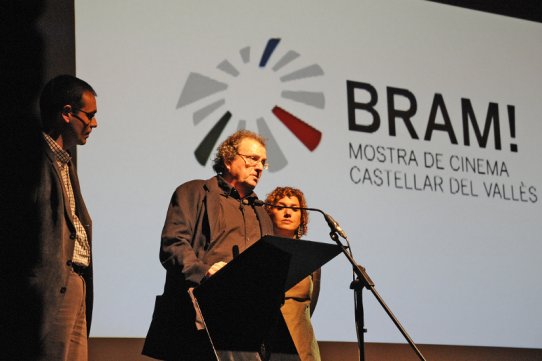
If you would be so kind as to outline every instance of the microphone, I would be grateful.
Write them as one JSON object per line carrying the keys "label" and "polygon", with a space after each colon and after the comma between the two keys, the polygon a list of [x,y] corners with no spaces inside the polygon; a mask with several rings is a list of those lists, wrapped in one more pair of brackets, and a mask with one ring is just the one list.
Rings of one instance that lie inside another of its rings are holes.
{"label": "microphone", "polygon": [[263,201],[259,199],[254,198],[252,201],[252,205],[257,206],[261,206],[270,205],[268,204],[267,204]]}
{"label": "microphone", "polygon": [[266,205],[264,201],[261,200],[254,197],[253,197],[242,198],[241,203],[244,205],[258,206],[262,206]]}
{"label": "microphone", "polygon": [[[347,239],[347,235],[337,222],[328,214],[319,209],[315,208],[305,207],[297,207],[280,205],[281,208],[296,209],[302,210],[315,211],[321,213],[332,231],[338,233],[342,238]],[[277,207],[277,206],[269,203],[265,203],[265,202],[256,198],[252,199],[250,204],[254,206],[266,206]]]}
{"label": "microphone", "polygon": [[239,249],[238,245],[233,245],[232,250],[233,257],[234,259],[239,256]]}
{"label": "microphone", "polygon": [[331,229],[339,234],[342,238],[347,239],[347,237],[344,231],[340,226],[330,215],[323,212],[322,213],[326,221]]}

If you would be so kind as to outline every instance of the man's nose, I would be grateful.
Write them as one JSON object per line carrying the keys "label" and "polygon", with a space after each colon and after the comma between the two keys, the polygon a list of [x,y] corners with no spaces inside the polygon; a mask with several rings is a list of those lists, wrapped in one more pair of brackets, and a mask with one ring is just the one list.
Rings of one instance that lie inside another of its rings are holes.
{"label": "man's nose", "polygon": [[260,161],[258,161],[254,167],[256,170],[263,171],[264,168],[262,162]]}

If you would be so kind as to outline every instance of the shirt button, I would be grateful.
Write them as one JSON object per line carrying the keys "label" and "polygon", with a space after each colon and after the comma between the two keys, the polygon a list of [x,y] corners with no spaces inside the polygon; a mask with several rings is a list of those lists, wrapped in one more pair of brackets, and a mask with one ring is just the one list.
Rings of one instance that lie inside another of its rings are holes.
{"label": "shirt button", "polygon": [[67,266],[71,267],[72,266],[72,262],[73,261],[69,260],[66,262]]}
{"label": "shirt button", "polygon": [[70,235],[70,239],[73,239],[71,240],[76,239],[76,234],[75,233],[71,233]]}
{"label": "shirt button", "polygon": [[66,292],[66,287],[61,287],[60,289],[60,293],[63,294]]}

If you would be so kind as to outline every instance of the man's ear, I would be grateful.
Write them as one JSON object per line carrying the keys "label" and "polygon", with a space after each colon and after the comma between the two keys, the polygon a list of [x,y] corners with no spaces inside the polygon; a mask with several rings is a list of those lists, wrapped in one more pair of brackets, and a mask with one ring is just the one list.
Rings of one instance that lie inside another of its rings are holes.
{"label": "man's ear", "polygon": [[71,107],[71,105],[65,105],[63,108],[61,113],[62,117],[67,124],[68,122],[69,124],[70,120],[69,116],[72,110]]}

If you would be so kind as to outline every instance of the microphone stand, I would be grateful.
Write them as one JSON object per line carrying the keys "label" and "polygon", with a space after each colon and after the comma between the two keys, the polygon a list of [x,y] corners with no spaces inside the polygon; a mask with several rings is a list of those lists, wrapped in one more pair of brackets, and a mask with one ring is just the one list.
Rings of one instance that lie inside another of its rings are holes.
{"label": "microphone stand", "polygon": [[330,235],[331,239],[337,243],[346,257],[352,265],[356,278],[350,285],[350,289],[354,289],[355,303],[355,316],[356,330],[358,338],[358,345],[360,352],[360,361],[365,361],[364,346],[364,334],[367,330],[364,327],[364,317],[362,295],[363,288],[369,289],[373,294],[405,338],[420,360],[427,361],[424,357],[412,339],[376,290],[374,283],[364,268],[355,261],[349,250],[350,246],[345,246],[339,239],[339,234],[348,242],[346,235],[336,221],[330,216],[319,209],[307,208],[309,210],[317,211],[323,215],[331,230]]}
{"label": "microphone stand", "polygon": [[358,345],[360,353],[360,361],[365,361],[364,342],[364,334],[367,330],[364,327],[364,317],[362,297],[362,291],[364,287],[370,290],[407,341],[418,357],[422,361],[426,361],[421,352],[391,310],[386,304],[378,292],[376,291],[374,283],[364,268],[355,261],[350,251],[350,247],[343,244],[339,238],[339,234],[348,244],[348,239],[345,233],[336,221],[329,215],[319,209],[306,207],[277,206],[272,204],[266,203],[258,199],[251,202],[254,206],[266,206],[313,211],[319,212],[323,215],[331,230],[330,235],[331,239],[337,243],[341,250],[353,267],[353,271],[356,276],[355,280],[350,284],[350,289],[354,289],[355,316],[356,330],[358,338]]}

